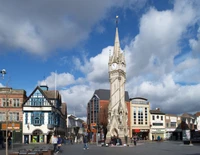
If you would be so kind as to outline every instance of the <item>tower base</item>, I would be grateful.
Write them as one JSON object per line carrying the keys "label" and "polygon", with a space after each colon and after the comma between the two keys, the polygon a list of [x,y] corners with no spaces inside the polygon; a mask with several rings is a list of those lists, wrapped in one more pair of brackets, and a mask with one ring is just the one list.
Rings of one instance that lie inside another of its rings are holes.
{"label": "tower base", "polygon": [[[122,146],[123,145],[126,144],[127,146],[130,142],[130,140],[128,136],[118,136],[118,137],[121,141]],[[106,144],[110,144],[111,140],[111,136],[107,135],[109,136],[106,136],[106,141],[105,142]]]}

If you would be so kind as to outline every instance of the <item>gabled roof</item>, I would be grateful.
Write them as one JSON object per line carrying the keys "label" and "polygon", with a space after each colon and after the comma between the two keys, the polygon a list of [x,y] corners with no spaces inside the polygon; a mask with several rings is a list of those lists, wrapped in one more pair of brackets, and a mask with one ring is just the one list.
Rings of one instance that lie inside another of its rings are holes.
{"label": "gabled roof", "polygon": [[[95,94],[99,97],[100,100],[109,100],[110,98],[110,90],[104,89],[97,89],[99,90],[95,90],[93,97]],[[128,102],[129,102],[129,95],[127,91],[125,91],[125,101]]]}
{"label": "gabled roof", "polygon": [[44,89],[43,91],[38,85],[29,96],[24,102],[22,105],[22,108],[25,104],[37,90],[39,90],[43,96],[44,96],[51,106],[53,106],[46,93],[44,93]]}

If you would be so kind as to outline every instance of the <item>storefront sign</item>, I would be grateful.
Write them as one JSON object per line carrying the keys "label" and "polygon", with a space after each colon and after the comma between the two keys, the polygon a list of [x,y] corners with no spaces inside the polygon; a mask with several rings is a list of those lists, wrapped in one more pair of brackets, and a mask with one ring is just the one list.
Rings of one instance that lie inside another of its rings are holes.
{"label": "storefront sign", "polygon": [[163,129],[156,129],[151,131],[153,132],[151,133],[158,134],[160,134],[158,133],[163,134],[165,130]]}
{"label": "storefront sign", "polygon": [[149,130],[147,129],[140,129],[140,132],[149,132]]}
{"label": "storefront sign", "polygon": [[[19,130],[20,128],[20,124],[18,123],[8,123],[7,129],[10,130]],[[6,123],[2,123],[2,127],[1,125],[2,130],[6,130]]]}
{"label": "storefront sign", "polygon": [[149,132],[149,130],[147,129],[133,129],[133,132],[137,133],[142,132]]}

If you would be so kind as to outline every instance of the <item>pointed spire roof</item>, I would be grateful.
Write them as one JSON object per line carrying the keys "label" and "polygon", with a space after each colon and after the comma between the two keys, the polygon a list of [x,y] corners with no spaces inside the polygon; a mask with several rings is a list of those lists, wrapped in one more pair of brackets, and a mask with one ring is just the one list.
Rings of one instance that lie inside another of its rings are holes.
{"label": "pointed spire roof", "polygon": [[120,44],[118,30],[118,16],[116,16],[116,30],[115,39],[114,46],[113,57],[113,61],[116,61],[120,54]]}

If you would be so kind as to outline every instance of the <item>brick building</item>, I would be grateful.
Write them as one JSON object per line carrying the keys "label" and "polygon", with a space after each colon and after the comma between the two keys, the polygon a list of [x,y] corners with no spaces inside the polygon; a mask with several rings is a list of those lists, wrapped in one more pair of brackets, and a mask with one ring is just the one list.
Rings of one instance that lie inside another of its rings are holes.
{"label": "brick building", "polygon": [[[22,124],[23,118],[22,105],[26,98],[27,98],[26,93],[26,91],[21,89],[13,89],[9,87],[1,87],[0,90],[0,127],[1,133],[5,138],[6,136],[6,127],[8,123],[8,136],[12,136],[13,138],[13,142],[22,142]],[[8,116],[6,120],[6,116],[6,115]],[[7,123],[6,122],[7,119],[8,120]]]}

